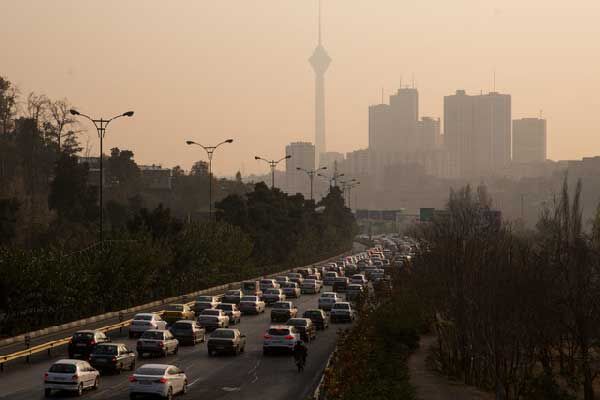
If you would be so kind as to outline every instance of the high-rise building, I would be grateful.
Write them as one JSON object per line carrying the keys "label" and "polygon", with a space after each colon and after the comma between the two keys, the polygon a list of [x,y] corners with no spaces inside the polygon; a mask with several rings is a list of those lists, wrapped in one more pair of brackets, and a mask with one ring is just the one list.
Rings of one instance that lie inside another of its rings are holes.
{"label": "high-rise building", "polygon": [[444,101],[444,136],[445,144],[450,153],[450,167],[451,175],[463,177],[478,177],[491,175],[509,165],[511,157],[511,96],[497,93],[497,92],[473,96],[467,95],[464,90],[458,90],[455,95],[445,96]]}
{"label": "high-rise building", "polygon": [[318,42],[318,44],[309,60],[315,74],[315,133],[316,163],[313,167],[318,165],[318,160],[321,154],[326,152],[325,106],[325,74],[332,60],[325,49],[322,44],[321,11],[321,1],[319,0]]}
{"label": "high-rise building", "polygon": [[369,107],[369,149],[381,154],[388,153],[407,153],[415,151],[418,146],[417,132],[418,114],[418,91],[413,88],[400,88],[395,95],[390,96],[390,104],[384,104],[374,105]]}
{"label": "high-rise building", "polygon": [[542,162],[546,160],[547,152],[547,143],[546,120],[538,118],[524,118],[522,119],[513,120],[513,147],[512,158],[514,162],[526,163],[537,162]]}
{"label": "high-rise building", "polygon": [[428,151],[433,150],[439,148],[441,143],[440,132],[440,120],[429,117],[423,117],[417,124],[417,137],[418,149],[422,151]]}
{"label": "high-rise building", "polygon": [[310,183],[309,178],[305,172],[297,170],[298,167],[309,171],[314,169],[315,165],[315,147],[312,143],[304,142],[293,142],[286,146],[286,155],[292,156],[286,160],[286,191],[291,194],[302,193],[306,199],[310,197]]}
{"label": "high-rise building", "polygon": [[319,168],[323,167],[327,167],[328,169],[332,169],[335,163],[339,163],[343,162],[345,157],[343,153],[335,152],[325,152],[320,155],[319,160],[319,164],[318,166]]}

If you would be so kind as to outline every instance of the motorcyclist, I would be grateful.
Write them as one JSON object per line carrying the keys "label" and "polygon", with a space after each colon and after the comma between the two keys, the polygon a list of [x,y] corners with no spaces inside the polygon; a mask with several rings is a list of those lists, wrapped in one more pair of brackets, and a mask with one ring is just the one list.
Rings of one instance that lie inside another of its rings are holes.
{"label": "motorcyclist", "polygon": [[305,364],[308,353],[308,350],[306,346],[302,340],[298,340],[300,341],[297,341],[293,349],[293,353],[295,361],[297,362],[302,359],[302,364]]}

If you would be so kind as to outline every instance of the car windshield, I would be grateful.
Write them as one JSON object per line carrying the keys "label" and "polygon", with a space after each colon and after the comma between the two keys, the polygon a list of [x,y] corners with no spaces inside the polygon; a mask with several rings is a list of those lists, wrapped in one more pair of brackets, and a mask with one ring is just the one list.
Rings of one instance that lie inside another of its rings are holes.
{"label": "car windshield", "polygon": [[163,334],[162,332],[154,331],[147,331],[143,333],[141,337],[143,339],[162,340],[163,340]]}
{"label": "car windshield", "polygon": [[118,350],[117,346],[113,345],[100,345],[96,347],[94,351],[95,354],[111,355],[115,355],[118,353],[117,348]]}
{"label": "car windshield", "polygon": [[217,321],[219,317],[214,315],[210,315],[202,314],[204,315],[200,315],[199,319],[205,321],[212,320]]}
{"label": "car windshield", "polygon": [[348,310],[350,309],[350,305],[348,304],[341,303],[337,303],[332,307],[335,309],[339,309]]}
{"label": "car windshield", "polygon": [[270,280],[263,280],[262,279],[261,284],[270,285],[272,284],[272,281]]}
{"label": "car windshield", "polygon": [[304,314],[305,317],[322,317],[322,315],[320,311],[316,311],[317,310],[313,311],[306,311]]}
{"label": "car windshield", "polygon": [[173,325],[173,329],[190,330],[192,329],[192,324],[190,323],[186,323],[180,322],[182,323],[176,323]]}
{"label": "car windshield", "polygon": [[93,339],[94,335],[93,333],[89,332],[78,332],[73,335],[74,339],[81,340]]}
{"label": "car windshield", "polygon": [[267,289],[265,292],[265,294],[278,294],[276,295],[280,294],[279,290],[277,289]]}
{"label": "car windshield", "polygon": [[152,316],[150,315],[136,315],[134,318],[134,320],[140,320],[147,321],[152,320]]}
{"label": "car windshield", "polygon": [[217,309],[228,311],[229,311],[233,310],[233,306],[232,304],[228,304],[224,303],[226,304],[219,304],[221,305],[217,306]]}
{"label": "car windshield", "polygon": [[268,331],[269,336],[270,335],[277,336],[285,336],[290,335],[290,331],[289,328],[270,328]]}
{"label": "car windshield", "polygon": [[182,312],[184,310],[184,306],[182,305],[170,305],[165,309],[168,311],[173,311]]}
{"label": "car windshield", "polygon": [[50,367],[49,372],[56,373],[75,373],[76,371],[76,366],[72,364],[63,364],[58,363],[54,364]]}
{"label": "car windshield", "polygon": [[135,373],[137,375],[142,375],[159,376],[163,376],[165,372],[166,368],[156,368],[142,367],[138,369],[137,369]]}
{"label": "car windshield", "polygon": [[255,296],[246,296],[242,297],[241,301],[248,302],[255,302],[257,301],[257,297]]}
{"label": "car windshield", "polygon": [[327,272],[325,276],[328,277],[337,277],[337,273],[335,272]]}
{"label": "car windshield", "polygon": [[217,316],[221,315],[221,310],[216,309],[214,310],[210,309],[212,310],[204,310],[201,315],[202,316]]}
{"label": "car windshield", "polygon": [[236,290],[232,290],[234,291],[230,291],[226,292],[226,295],[233,296],[239,296],[239,294],[240,292]]}
{"label": "car windshield", "polygon": [[323,293],[321,296],[321,297],[326,298],[335,298],[337,296],[336,293]]}
{"label": "car windshield", "polygon": [[199,296],[196,301],[199,302],[212,302],[213,298],[210,296]]}
{"label": "car windshield", "polygon": [[290,309],[291,307],[289,303],[276,303],[273,305],[273,309]]}
{"label": "car windshield", "polygon": [[302,319],[291,319],[286,322],[287,325],[298,326],[305,326],[308,324],[306,320]]}
{"label": "car windshield", "polygon": [[233,339],[235,336],[233,331],[229,330],[216,330],[211,336],[212,338],[216,338]]}

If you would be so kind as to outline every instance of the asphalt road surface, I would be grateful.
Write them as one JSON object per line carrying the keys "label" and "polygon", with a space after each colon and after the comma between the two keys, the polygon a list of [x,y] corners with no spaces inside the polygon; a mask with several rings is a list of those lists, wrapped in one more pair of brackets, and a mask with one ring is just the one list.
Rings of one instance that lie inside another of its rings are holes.
{"label": "asphalt road surface", "polygon": [[[270,324],[270,307],[265,313],[257,316],[243,316],[241,323],[236,327],[248,337],[245,352],[238,356],[220,356],[208,358],[206,344],[198,344],[192,347],[181,346],[178,354],[166,358],[146,359],[138,359],[137,366],[147,363],[160,363],[177,365],[185,371],[189,384],[189,391],[185,398],[196,399],[202,398],[213,399],[305,399],[316,387],[329,356],[335,347],[336,330],[351,327],[347,324],[331,324],[326,331],[318,331],[317,339],[308,345],[309,353],[306,368],[302,373],[298,373],[292,357],[284,355],[274,356],[263,356],[262,351],[263,336]],[[67,357],[65,347],[54,351],[51,358],[44,355],[33,358],[30,364],[20,363],[12,364],[4,373],[0,373],[0,399],[26,400],[43,398],[43,374],[55,360]],[[111,375],[101,376],[99,389],[85,393],[83,398],[98,399],[128,399],[128,376],[132,373],[123,371],[120,375]],[[304,295],[294,300],[300,314],[307,309],[317,307],[317,295]],[[136,341],[127,339],[127,328],[122,333],[116,332],[110,335],[114,342],[125,343],[129,348],[134,349]],[[72,395],[55,394],[52,398],[72,398]]]}

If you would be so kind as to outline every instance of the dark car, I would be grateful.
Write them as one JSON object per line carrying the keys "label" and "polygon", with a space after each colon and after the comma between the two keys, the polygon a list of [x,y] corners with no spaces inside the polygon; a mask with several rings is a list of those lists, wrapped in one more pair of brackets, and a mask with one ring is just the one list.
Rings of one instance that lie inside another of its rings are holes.
{"label": "dark car", "polygon": [[178,340],[180,344],[187,344],[194,345],[197,343],[205,341],[205,329],[201,326],[195,321],[185,320],[181,320],[176,322],[170,327],[170,331],[174,337]]}
{"label": "dark car", "polygon": [[286,321],[291,318],[295,318],[297,315],[298,309],[294,306],[292,302],[282,301],[284,302],[278,302],[273,305],[271,312],[271,322],[282,322]]}
{"label": "dark car", "polygon": [[239,304],[243,295],[242,291],[238,289],[234,290],[228,290],[224,295],[222,299],[222,303],[237,304],[235,305]]}
{"label": "dark car", "polygon": [[329,325],[327,314],[323,310],[319,309],[312,309],[306,310],[303,314],[303,318],[309,318],[314,324],[316,328],[322,330],[326,329]]}
{"label": "dark car", "polygon": [[74,333],[69,342],[68,349],[69,358],[74,359],[74,358],[87,359],[97,344],[109,342],[111,341],[103,332],[94,330],[81,330]]}
{"label": "dark car", "polygon": [[246,343],[246,336],[237,329],[221,328],[213,332],[207,342],[207,346],[209,357],[219,353],[232,353],[235,355],[244,352]]}
{"label": "dark car", "polygon": [[335,278],[335,279],[332,286],[332,290],[337,293],[344,292],[346,291],[349,284],[349,278],[345,277],[337,277],[339,278]]}
{"label": "dark car", "polygon": [[101,371],[112,371],[119,372],[125,369],[132,371],[135,371],[136,357],[135,352],[127,348],[126,345],[119,343],[104,343],[97,345],[90,355],[90,364],[95,368]]}
{"label": "dark car", "polygon": [[295,327],[300,334],[302,340],[306,342],[310,342],[316,338],[316,328],[314,324],[311,319],[307,318],[292,318],[287,321],[285,325]]}

